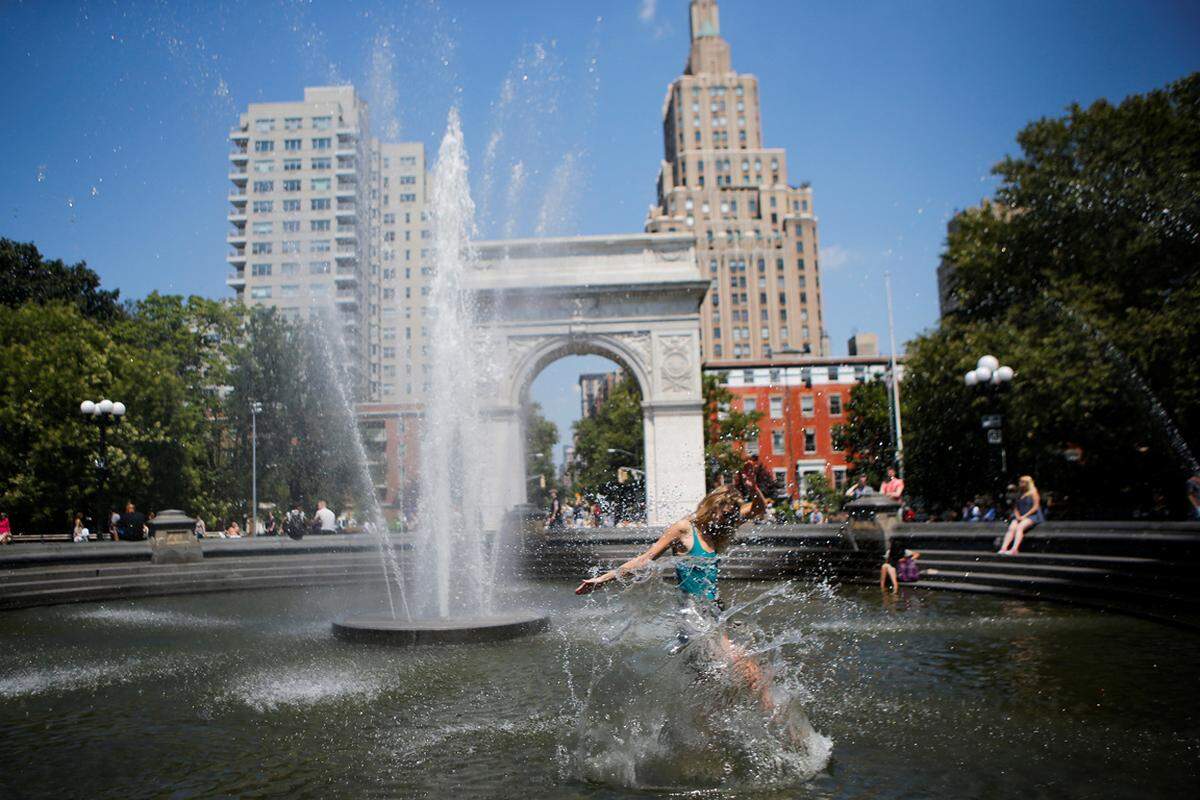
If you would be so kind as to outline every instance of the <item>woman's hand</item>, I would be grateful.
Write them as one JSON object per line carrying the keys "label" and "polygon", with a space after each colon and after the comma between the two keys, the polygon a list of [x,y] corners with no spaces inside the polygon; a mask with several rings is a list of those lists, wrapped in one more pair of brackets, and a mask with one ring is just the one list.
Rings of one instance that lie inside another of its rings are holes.
{"label": "woman's hand", "polygon": [[583,580],[579,586],[575,591],[575,594],[580,596],[589,594],[599,587],[606,583],[604,576],[593,578]]}

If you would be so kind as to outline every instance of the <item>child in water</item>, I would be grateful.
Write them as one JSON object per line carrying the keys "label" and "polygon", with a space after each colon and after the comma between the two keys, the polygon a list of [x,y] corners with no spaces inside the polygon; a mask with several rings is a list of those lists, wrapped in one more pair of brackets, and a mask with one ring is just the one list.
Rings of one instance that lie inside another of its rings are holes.
{"label": "child in water", "polygon": [[[719,619],[721,609],[718,586],[720,556],[733,542],[737,529],[746,522],[763,514],[767,508],[766,500],[754,479],[745,478],[743,485],[751,499],[747,502],[734,486],[721,486],[709,493],[699,504],[695,512],[668,527],[655,543],[644,552],[616,568],[596,577],[583,580],[574,593],[586,595],[623,575],[634,573],[669,551],[682,558],[675,568],[682,597],[700,611],[715,620]],[[722,636],[720,642],[725,655],[750,686],[760,693],[765,708],[771,708],[767,685],[756,663],[738,653],[726,637]]]}

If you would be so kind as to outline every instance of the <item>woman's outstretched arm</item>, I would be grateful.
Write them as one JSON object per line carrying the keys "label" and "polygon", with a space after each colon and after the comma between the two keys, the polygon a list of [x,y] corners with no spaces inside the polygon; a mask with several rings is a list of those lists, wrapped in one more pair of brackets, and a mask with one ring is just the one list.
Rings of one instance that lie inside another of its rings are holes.
{"label": "woman's outstretched arm", "polygon": [[636,571],[665,553],[682,534],[691,528],[688,520],[681,520],[668,528],[651,547],[641,554],[616,568],[597,577],[583,580],[575,592],[578,595],[586,595],[621,575]]}
{"label": "woman's outstretched arm", "polygon": [[754,482],[753,487],[753,493],[749,502],[743,503],[739,509],[742,520],[748,520],[759,517],[764,514],[767,508],[766,499],[758,485]]}

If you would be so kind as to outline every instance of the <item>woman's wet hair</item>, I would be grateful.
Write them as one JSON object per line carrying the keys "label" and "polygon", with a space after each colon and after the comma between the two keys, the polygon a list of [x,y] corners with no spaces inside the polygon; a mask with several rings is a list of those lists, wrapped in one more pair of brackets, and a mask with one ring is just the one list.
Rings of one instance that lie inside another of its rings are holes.
{"label": "woman's wet hair", "polygon": [[740,492],[732,486],[724,485],[715,489],[703,498],[692,517],[696,526],[713,544],[717,550],[722,550],[730,543],[738,526],[741,522],[740,510],[744,500]]}

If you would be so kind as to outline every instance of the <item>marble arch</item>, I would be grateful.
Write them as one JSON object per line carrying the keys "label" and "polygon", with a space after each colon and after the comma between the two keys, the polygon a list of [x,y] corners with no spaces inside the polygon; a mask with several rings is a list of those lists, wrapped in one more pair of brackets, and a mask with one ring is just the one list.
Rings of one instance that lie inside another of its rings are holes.
{"label": "marble arch", "polygon": [[492,485],[487,486],[490,523],[496,525],[505,512],[527,499],[520,406],[534,378],[549,363],[570,354],[596,354],[610,358],[627,369],[639,383],[643,400],[648,522],[661,525],[689,513],[704,493],[702,398],[700,359],[699,306],[709,285],[697,268],[694,236],[646,234],[487,242],[476,245],[480,266],[467,281],[488,324],[488,343],[496,367],[488,391],[487,434],[499,462],[490,471]]}

